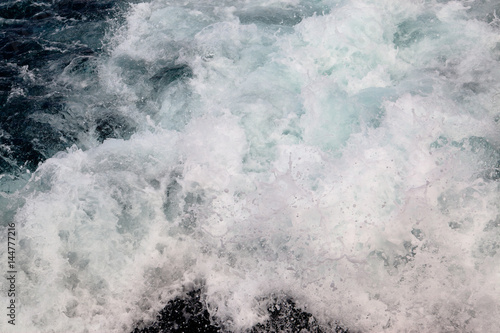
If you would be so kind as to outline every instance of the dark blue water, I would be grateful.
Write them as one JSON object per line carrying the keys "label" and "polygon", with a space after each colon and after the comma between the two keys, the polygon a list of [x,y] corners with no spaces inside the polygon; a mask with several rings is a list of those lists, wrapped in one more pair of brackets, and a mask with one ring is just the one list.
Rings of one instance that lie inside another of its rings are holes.
{"label": "dark blue water", "polygon": [[[96,89],[95,80],[95,59],[105,52],[105,34],[112,29],[113,24],[117,24],[128,2],[100,1],[7,1],[0,4],[1,22],[0,48],[1,70],[1,86],[0,99],[1,111],[1,149],[0,164],[1,172],[12,177],[22,177],[26,170],[34,171],[40,163],[54,154],[80,141],[90,130],[97,128],[101,141],[108,137],[118,137],[125,134],[116,129],[117,125],[93,115],[75,115],[68,110],[67,101],[75,96],[87,96],[91,99],[92,89]],[[1,179],[9,192],[9,177]],[[65,76],[69,76],[73,79],[69,82]]]}

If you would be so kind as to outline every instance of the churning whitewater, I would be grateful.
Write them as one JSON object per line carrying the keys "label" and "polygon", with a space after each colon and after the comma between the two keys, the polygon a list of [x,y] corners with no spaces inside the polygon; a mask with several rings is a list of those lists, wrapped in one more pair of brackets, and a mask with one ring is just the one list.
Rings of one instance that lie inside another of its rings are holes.
{"label": "churning whitewater", "polygon": [[[339,322],[353,332],[493,332],[500,327],[500,18],[500,5],[495,1],[308,0],[204,1],[153,0],[143,3],[136,1],[66,37],[41,48],[67,50],[77,55],[62,62],[48,57],[43,66],[52,77],[45,96],[60,96],[57,109],[38,109],[26,116],[31,125],[24,133],[2,128],[2,159],[11,163],[1,171],[1,265],[8,274],[8,226],[15,224],[16,324],[8,324],[10,280],[1,280],[2,332],[128,332],[152,322],[167,302],[190,290],[201,290],[209,315],[224,332],[245,332],[268,319],[268,298],[283,294],[313,316],[325,332],[331,332]],[[25,87],[39,77],[42,70],[4,58],[4,64],[20,75],[4,102],[27,94]],[[42,155],[30,170],[31,157],[14,159],[15,135],[26,135],[29,144]],[[50,36],[63,33],[66,25],[87,19],[82,16],[58,26]],[[20,18],[1,18],[2,30],[20,22]],[[89,52],[75,36],[86,36]],[[58,134],[35,137],[40,130]]]}

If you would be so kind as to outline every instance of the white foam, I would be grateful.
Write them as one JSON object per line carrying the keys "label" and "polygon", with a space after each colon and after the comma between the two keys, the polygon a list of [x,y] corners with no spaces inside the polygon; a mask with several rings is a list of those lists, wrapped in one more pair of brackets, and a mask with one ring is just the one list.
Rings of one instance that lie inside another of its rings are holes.
{"label": "white foam", "polygon": [[[18,209],[20,310],[18,331],[128,332],[146,313],[151,317],[181,290],[181,286],[203,282],[211,313],[237,332],[265,318],[262,298],[272,293],[287,293],[322,322],[341,320],[349,329],[370,332],[439,331],[492,331],[499,323],[499,296],[498,211],[498,183],[486,177],[484,171],[495,167],[498,143],[498,125],[494,122],[499,73],[493,69],[498,63],[493,49],[500,38],[494,27],[468,17],[468,13],[459,3],[403,5],[395,1],[352,1],[330,6],[330,12],[312,14],[293,27],[257,22],[241,24],[237,12],[247,8],[245,3],[234,3],[234,7],[193,2],[184,6],[158,1],[133,6],[124,28],[118,32],[110,57],[102,61],[99,74],[105,88],[132,105],[122,109],[144,123],[128,141],[111,139],[84,151],[75,147],[46,161],[33,175],[28,186],[15,195],[26,198],[26,204]],[[193,76],[167,86],[141,115],[135,103],[152,90],[149,78],[168,64],[190,66]],[[421,36],[395,47],[393,36],[426,27],[434,34]],[[123,77],[132,61],[144,61],[148,70],[131,83]],[[260,6],[281,6],[262,2]],[[421,19],[427,13],[434,19]]]}

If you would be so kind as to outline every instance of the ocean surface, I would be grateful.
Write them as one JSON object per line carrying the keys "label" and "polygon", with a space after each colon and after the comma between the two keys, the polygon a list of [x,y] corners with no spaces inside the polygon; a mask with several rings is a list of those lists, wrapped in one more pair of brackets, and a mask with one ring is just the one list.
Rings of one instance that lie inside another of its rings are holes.
{"label": "ocean surface", "polygon": [[[205,332],[300,332],[299,326],[264,326],[274,316],[296,318],[276,312],[283,306],[289,314],[301,310],[311,326],[301,326],[304,331],[340,332],[339,324],[353,332],[496,332],[500,324],[500,3],[495,0],[458,1],[436,0],[251,0],[157,0],[143,1],[89,0],[3,0],[0,4],[0,264],[5,277],[0,284],[0,332],[130,332],[152,326],[161,310],[173,309],[188,294],[209,324]],[[9,316],[12,299],[15,305],[15,326]],[[170,331],[189,331],[175,324]]]}

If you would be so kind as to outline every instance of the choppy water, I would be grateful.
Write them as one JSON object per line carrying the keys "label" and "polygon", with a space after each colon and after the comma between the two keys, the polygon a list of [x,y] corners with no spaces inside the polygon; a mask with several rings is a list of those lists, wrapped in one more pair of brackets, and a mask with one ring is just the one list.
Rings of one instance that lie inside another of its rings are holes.
{"label": "choppy water", "polygon": [[[209,312],[230,332],[244,331],[266,319],[266,296],[281,294],[291,297],[325,326],[337,320],[356,332],[492,332],[500,326],[500,221],[499,210],[500,124],[500,4],[494,1],[394,1],[389,0],[303,1],[176,1],[124,2],[12,1],[0,6],[2,37],[0,163],[2,169],[0,201],[2,230],[14,221],[17,226],[17,326],[0,321],[1,332],[130,332],[138,322],[152,320],[163,306],[189,286],[201,286]],[[7,304],[8,281],[2,281],[1,305]],[[1,245],[2,266],[7,263],[6,246]],[[7,231],[0,238],[7,244]]]}

